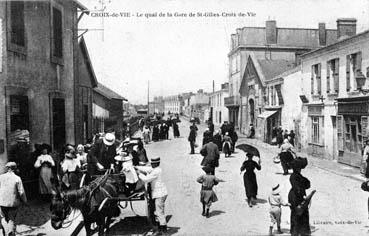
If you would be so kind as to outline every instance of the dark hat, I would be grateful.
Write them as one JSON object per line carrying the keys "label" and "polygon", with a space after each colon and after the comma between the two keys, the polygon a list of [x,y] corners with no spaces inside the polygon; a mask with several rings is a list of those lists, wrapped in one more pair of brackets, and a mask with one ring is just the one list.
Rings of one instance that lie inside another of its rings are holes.
{"label": "dark hat", "polygon": [[44,143],[40,146],[40,150],[42,150],[46,149],[49,154],[51,151],[51,146],[48,144]]}
{"label": "dark hat", "polygon": [[202,168],[205,173],[209,173],[214,171],[214,168],[209,166],[206,166],[202,167]]}
{"label": "dark hat", "polygon": [[299,157],[296,158],[296,159],[292,161],[290,165],[291,165],[292,169],[296,169],[296,170],[300,169],[300,170],[305,168],[306,167],[308,163],[307,158]]}
{"label": "dark hat", "polygon": [[155,164],[160,163],[160,157],[154,157],[156,158],[151,158],[151,164]]}

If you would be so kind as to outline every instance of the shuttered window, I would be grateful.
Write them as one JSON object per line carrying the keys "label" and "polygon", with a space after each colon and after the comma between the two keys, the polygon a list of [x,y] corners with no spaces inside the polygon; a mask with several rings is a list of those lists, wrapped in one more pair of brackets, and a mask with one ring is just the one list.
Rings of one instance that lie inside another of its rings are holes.
{"label": "shuttered window", "polygon": [[343,131],[343,116],[341,115],[337,115],[336,117],[337,133],[337,146],[338,150],[342,151],[344,150],[344,146]]}
{"label": "shuttered window", "polygon": [[330,78],[332,77],[330,77],[332,69],[330,68],[332,68],[331,63],[332,65],[332,61],[328,61],[327,63],[326,74],[327,74],[326,79],[326,92],[329,93],[330,93],[331,87]]}
{"label": "shuttered window", "polygon": [[362,116],[361,119],[361,129],[362,141],[362,145],[363,147],[365,142],[368,138],[368,116]]}
{"label": "shuttered window", "polygon": [[22,1],[11,1],[9,2],[10,6],[10,24],[11,30],[10,28],[11,33],[10,35],[11,39],[11,43],[24,47],[25,45],[25,35],[24,14],[24,2]]}
{"label": "shuttered window", "polygon": [[337,57],[334,61],[333,78],[334,76],[334,89],[335,93],[338,93],[339,91],[339,60]]}
{"label": "shuttered window", "polygon": [[54,7],[53,8],[53,52],[53,56],[61,58],[63,55],[63,45],[62,26],[62,12],[58,9]]}
{"label": "shuttered window", "polygon": [[320,96],[321,92],[321,65],[320,63],[316,65],[317,70],[316,73],[317,88],[317,92]]}
{"label": "shuttered window", "polygon": [[346,57],[346,91],[350,91],[351,89],[350,74],[350,65],[351,57],[352,56],[348,55]]}
{"label": "shuttered window", "polygon": [[314,66],[312,66],[311,69],[311,94],[314,94]]}
{"label": "shuttered window", "polygon": [[277,105],[283,105],[284,103],[283,97],[281,91],[281,85],[279,84],[275,86],[277,93],[279,104]]}

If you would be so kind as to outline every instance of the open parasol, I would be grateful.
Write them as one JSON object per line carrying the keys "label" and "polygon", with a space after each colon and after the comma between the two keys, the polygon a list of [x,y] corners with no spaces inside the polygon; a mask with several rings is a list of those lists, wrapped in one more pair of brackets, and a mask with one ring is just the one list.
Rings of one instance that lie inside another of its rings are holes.
{"label": "open parasol", "polygon": [[247,153],[249,153],[253,155],[253,156],[257,156],[260,157],[260,154],[258,149],[251,145],[247,144],[240,144],[235,147]]}

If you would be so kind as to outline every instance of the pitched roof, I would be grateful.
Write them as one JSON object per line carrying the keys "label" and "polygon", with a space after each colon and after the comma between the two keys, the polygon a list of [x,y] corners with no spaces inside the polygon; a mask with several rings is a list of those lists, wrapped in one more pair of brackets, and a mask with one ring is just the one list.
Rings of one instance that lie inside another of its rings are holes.
{"label": "pitched roof", "polygon": [[267,81],[284,72],[290,70],[296,66],[294,61],[284,60],[273,60],[264,59],[260,60],[257,60],[257,61],[264,76],[265,81]]}
{"label": "pitched roof", "polygon": [[94,92],[95,91],[100,94],[110,99],[118,99],[128,101],[128,100],[120,95],[109,88],[100,83],[99,82],[96,88],[94,88]]}
{"label": "pitched roof", "polygon": [[84,37],[82,36],[79,42],[79,45],[81,49],[83,54],[84,54],[83,58],[84,58],[87,66],[88,72],[89,70],[91,82],[93,87],[96,87],[98,83],[97,80],[90,58],[87,47],[85,41]]}

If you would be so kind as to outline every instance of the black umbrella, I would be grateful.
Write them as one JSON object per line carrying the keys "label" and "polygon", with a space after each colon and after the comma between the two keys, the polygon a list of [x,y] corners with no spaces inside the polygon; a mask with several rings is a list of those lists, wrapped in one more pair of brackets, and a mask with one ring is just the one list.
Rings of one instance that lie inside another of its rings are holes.
{"label": "black umbrella", "polygon": [[249,153],[253,155],[253,156],[257,156],[260,157],[260,154],[258,149],[253,146],[252,146],[248,144],[240,144],[235,147],[247,153]]}

